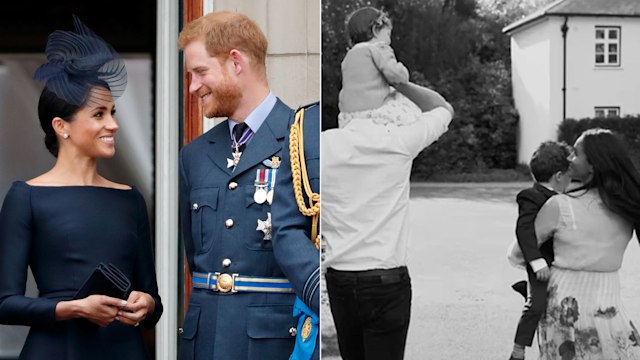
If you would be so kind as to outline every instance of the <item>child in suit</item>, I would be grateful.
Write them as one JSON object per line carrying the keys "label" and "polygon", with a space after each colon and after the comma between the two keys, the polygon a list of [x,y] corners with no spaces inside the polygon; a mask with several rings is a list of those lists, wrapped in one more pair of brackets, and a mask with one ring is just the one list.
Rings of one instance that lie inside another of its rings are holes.
{"label": "child in suit", "polygon": [[517,360],[524,359],[525,346],[531,346],[538,323],[547,305],[547,284],[550,274],[550,267],[554,258],[552,241],[547,241],[539,249],[534,227],[534,221],[539,210],[550,197],[566,190],[571,180],[569,169],[570,162],[568,158],[572,152],[571,148],[563,142],[545,141],[537,149],[532,156],[529,165],[532,176],[535,183],[532,187],[522,190],[517,194],[518,214],[516,229],[517,242],[525,261],[529,284],[529,292],[516,332],[513,351],[509,360]]}

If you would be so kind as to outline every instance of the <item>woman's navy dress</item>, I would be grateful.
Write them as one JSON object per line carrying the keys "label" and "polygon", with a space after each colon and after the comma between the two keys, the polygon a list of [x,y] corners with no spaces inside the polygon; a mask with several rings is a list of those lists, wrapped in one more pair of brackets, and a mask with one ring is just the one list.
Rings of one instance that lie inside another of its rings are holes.
{"label": "woman's navy dress", "polygon": [[[83,319],[55,321],[55,308],[58,301],[71,299],[99,262],[115,264],[132,281],[132,289],[150,294],[156,302],[155,311],[140,323],[140,327],[151,328],[157,323],[163,309],[158,293],[146,205],[144,199],[136,189],[127,190],[90,186],[65,186],[59,187],[31,186],[24,182],[14,182],[6,196],[0,214],[0,323],[30,326],[30,331],[19,359],[119,359],[146,359],[148,356],[140,329],[115,321],[103,329]],[[39,298],[24,297],[28,266],[30,266],[39,290]]]}

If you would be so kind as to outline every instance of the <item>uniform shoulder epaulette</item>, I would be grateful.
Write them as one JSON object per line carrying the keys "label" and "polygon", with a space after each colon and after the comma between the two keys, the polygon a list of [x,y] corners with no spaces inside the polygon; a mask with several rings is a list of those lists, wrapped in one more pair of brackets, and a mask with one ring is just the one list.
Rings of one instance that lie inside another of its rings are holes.
{"label": "uniform shoulder epaulette", "polygon": [[318,101],[317,101],[304,105],[298,107],[295,112],[297,113],[299,111],[303,109],[306,110],[311,108],[315,106],[319,106],[320,102]]}
{"label": "uniform shoulder epaulette", "polygon": [[[306,110],[319,105],[319,101],[298,108],[295,112],[295,119],[290,129],[289,146],[292,175],[292,183],[294,190],[294,195],[300,211],[303,215],[312,217],[311,240],[318,250],[320,247],[320,235],[318,232],[318,227],[320,208],[320,194],[313,192],[306,169],[306,164],[304,152],[303,125]],[[304,195],[308,196],[306,201]]]}

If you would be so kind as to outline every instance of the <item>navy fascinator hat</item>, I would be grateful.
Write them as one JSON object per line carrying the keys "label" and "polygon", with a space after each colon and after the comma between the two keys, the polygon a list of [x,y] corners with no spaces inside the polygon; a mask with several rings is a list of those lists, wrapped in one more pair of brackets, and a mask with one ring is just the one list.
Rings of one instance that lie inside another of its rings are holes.
{"label": "navy fascinator hat", "polygon": [[95,86],[101,86],[109,89],[114,100],[124,92],[127,82],[127,74],[124,62],[111,46],[82,23],[77,16],[73,15],[75,31],[55,31],[49,35],[45,51],[48,63],[41,65],[34,74],[34,79],[43,81],[46,87],[60,98],[70,104],[80,106],[90,101],[98,101],[101,92],[95,92],[89,99],[90,89]]}

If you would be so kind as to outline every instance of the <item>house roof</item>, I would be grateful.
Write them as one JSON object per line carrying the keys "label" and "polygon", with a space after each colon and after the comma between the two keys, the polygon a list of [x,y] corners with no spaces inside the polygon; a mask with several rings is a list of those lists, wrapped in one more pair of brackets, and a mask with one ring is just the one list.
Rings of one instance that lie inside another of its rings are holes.
{"label": "house roof", "polygon": [[545,16],[601,16],[624,17],[640,17],[640,1],[636,0],[558,0],[511,24],[502,29],[504,33],[509,33],[521,27]]}

